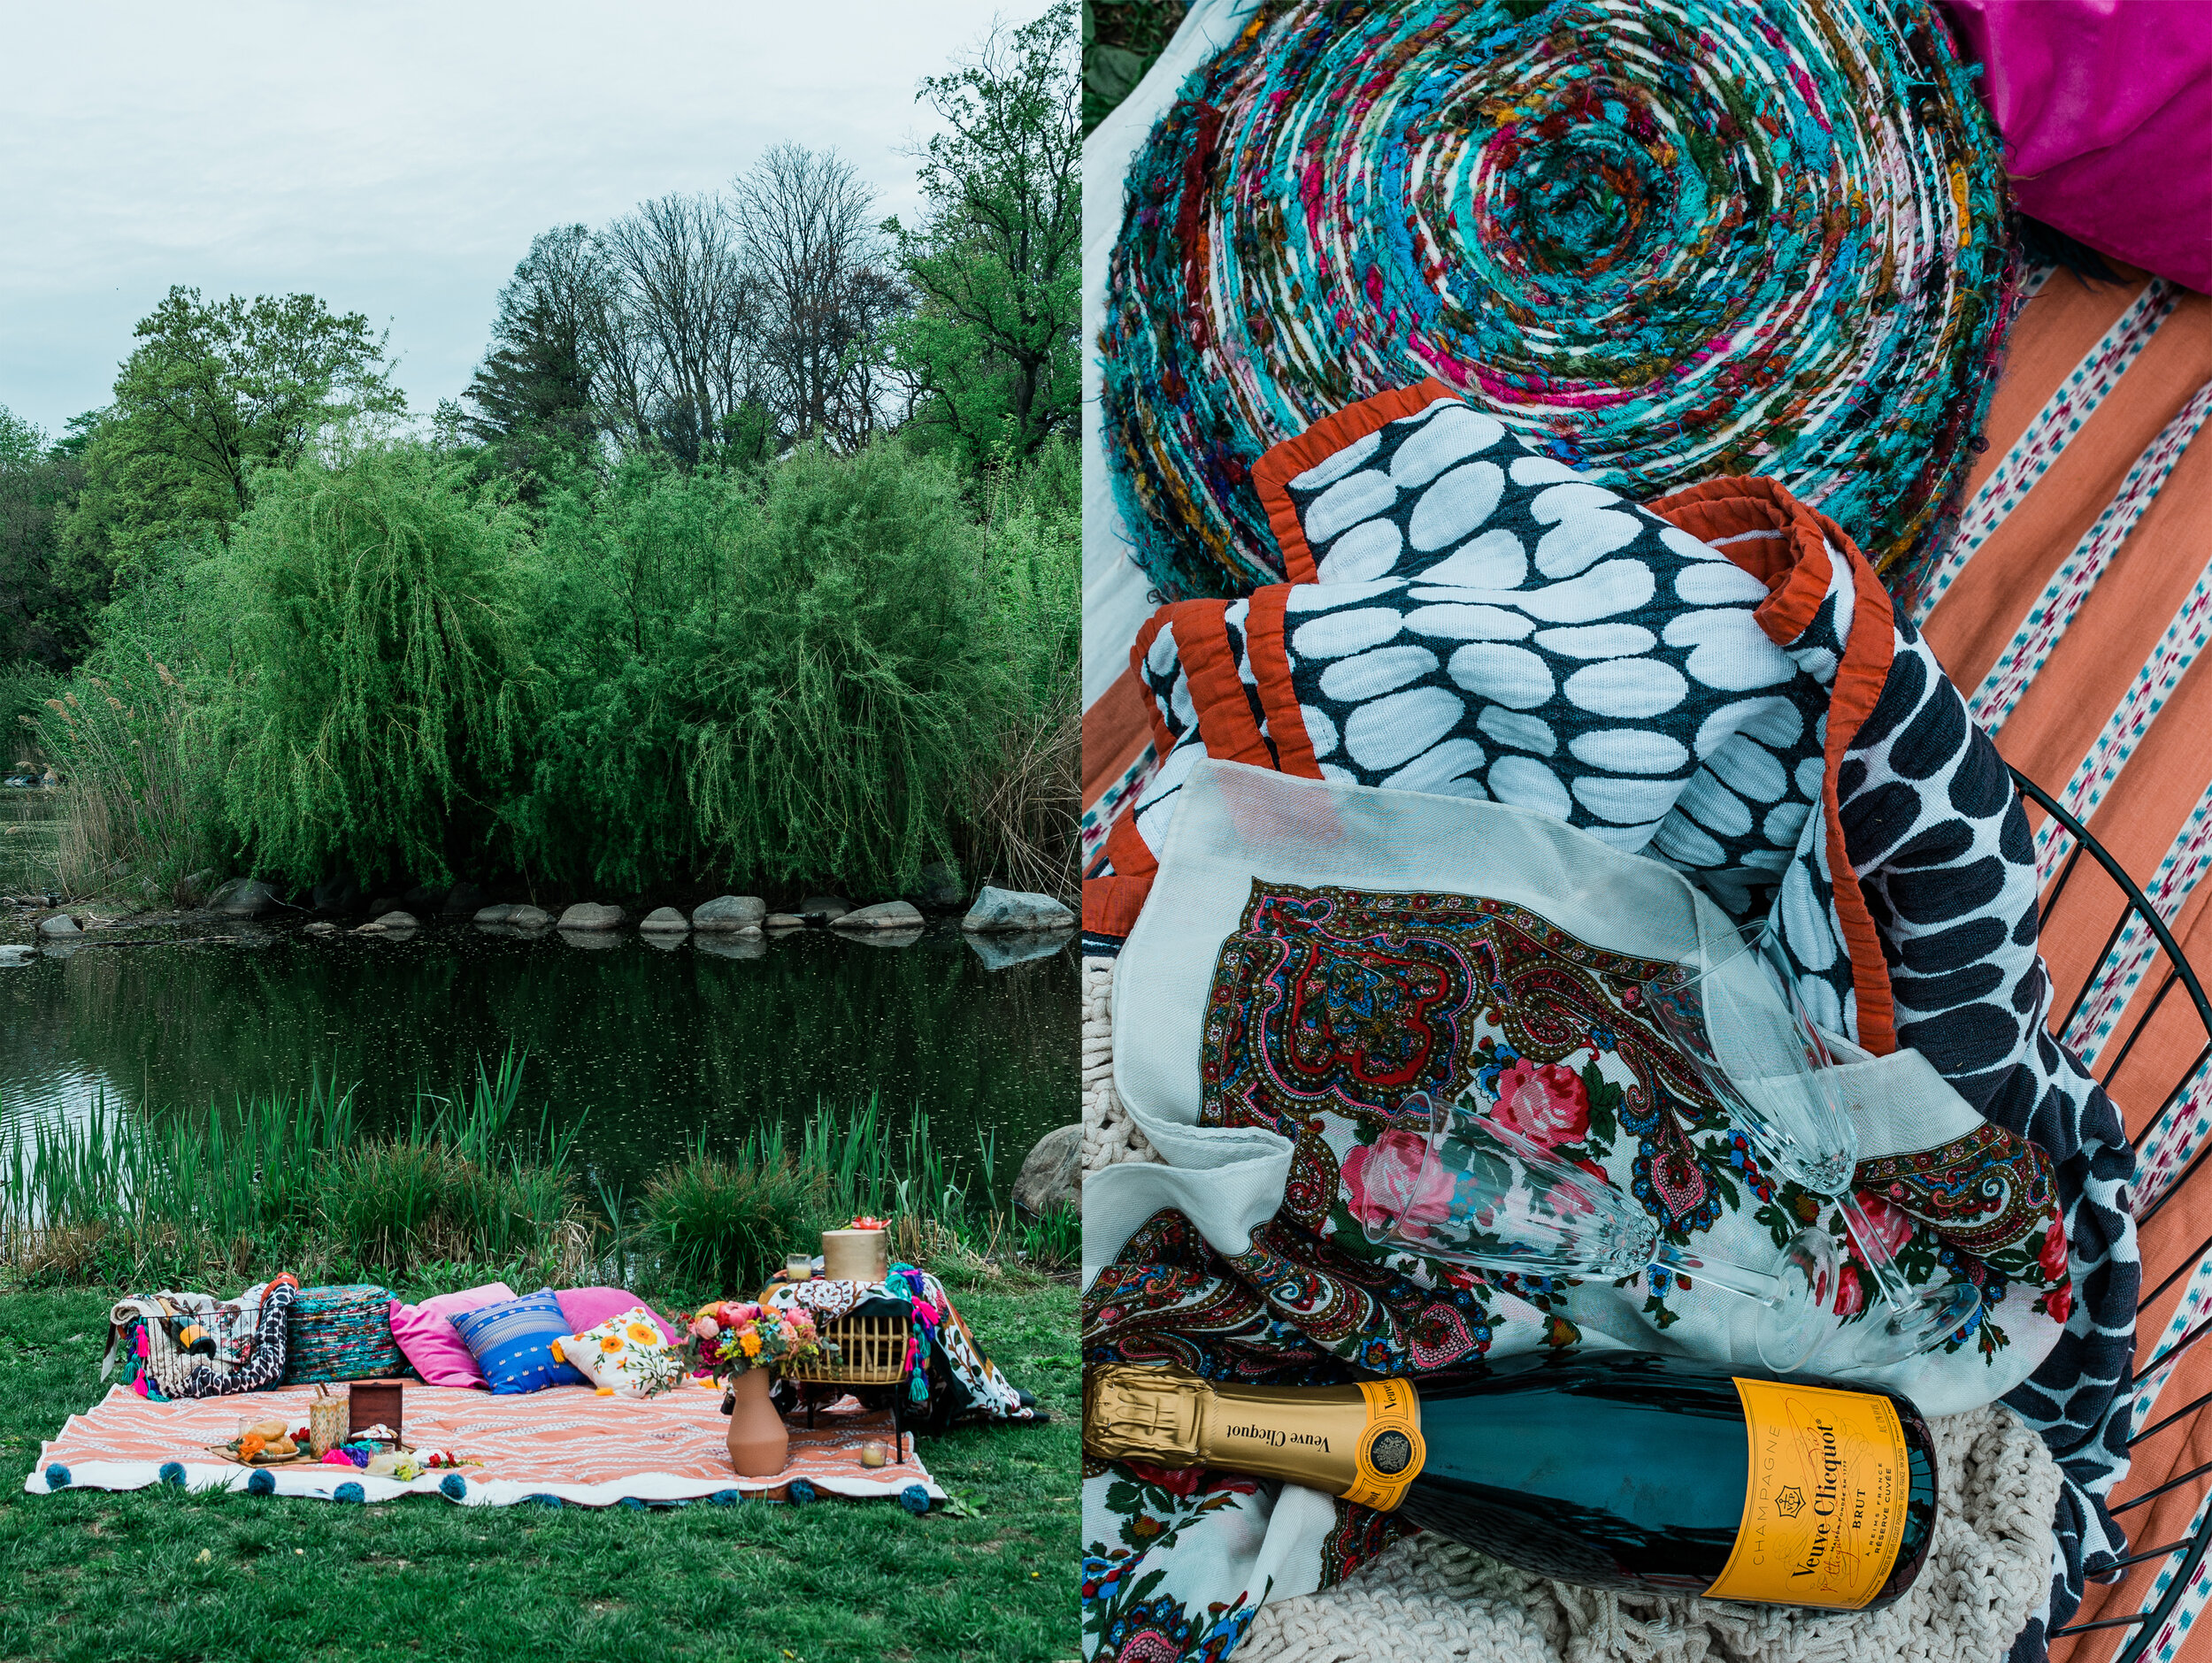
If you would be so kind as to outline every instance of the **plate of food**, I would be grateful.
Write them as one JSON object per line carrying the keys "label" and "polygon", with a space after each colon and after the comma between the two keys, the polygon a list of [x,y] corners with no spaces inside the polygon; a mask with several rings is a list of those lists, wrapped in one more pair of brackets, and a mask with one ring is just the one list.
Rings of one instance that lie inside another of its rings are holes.
{"label": "plate of food", "polygon": [[242,1427],[237,1436],[227,1443],[208,1446],[211,1452],[239,1464],[257,1467],[312,1462],[307,1427],[289,1428],[280,1420],[269,1419]]}

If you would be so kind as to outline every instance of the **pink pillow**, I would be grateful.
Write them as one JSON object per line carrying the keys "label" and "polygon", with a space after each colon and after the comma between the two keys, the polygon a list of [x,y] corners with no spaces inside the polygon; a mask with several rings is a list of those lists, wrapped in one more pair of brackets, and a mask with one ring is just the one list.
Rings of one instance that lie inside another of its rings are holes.
{"label": "pink pillow", "polygon": [[649,1303],[626,1291],[610,1286],[557,1291],[556,1297],[565,1319],[571,1322],[571,1333],[579,1334],[635,1307],[645,1306],[672,1346],[679,1343],[676,1333]]}
{"label": "pink pillow", "polygon": [[517,1299],[513,1291],[502,1282],[435,1297],[411,1307],[394,1300],[390,1307],[390,1330],[403,1355],[427,1385],[484,1389],[488,1383],[476,1360],[458,1336],[449,1317]]}
{"label": "pink pillow", "polygon": [[1965,48],[1986,70],[1978,85],[2004,141],[2004,161],[2016,207],[2104,254],[2200,291],[2212,289],[2212,10],[2200,5],[2116,4],[2116,0],[1943,0]]}

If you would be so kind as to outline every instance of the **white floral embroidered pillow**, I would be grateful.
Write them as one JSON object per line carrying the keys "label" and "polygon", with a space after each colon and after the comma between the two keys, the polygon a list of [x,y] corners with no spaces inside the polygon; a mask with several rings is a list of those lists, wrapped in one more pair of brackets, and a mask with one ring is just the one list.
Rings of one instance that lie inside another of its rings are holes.
{"label": "white floral embroidered pillow", "polygon": [[639,1305],[591,1328],[553,1343],[553,1355],[583,1373],[596,1386],[618,1397],[646,1398],[677,1385],[683,1376],[683,1362],[645,1307]]}

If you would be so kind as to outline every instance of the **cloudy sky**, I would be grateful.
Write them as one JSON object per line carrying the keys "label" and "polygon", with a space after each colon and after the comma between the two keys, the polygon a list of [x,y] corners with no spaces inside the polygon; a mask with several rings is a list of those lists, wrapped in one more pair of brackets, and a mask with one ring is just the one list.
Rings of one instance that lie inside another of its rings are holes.
{"label": "cloudy sky", "polygon": [[461,392],[483,350],[497,292],[538,231],[573,220],[598,226],[646,197],[717,188],[781,140],[838,149],[879,192],[884,212],[910,212],[918,202],[903,150],[934,128],[916,85],[980,40],[996,17],[1018,24],[1042,11],[1042,0],[860,0],[834,7],[784,1],[449,0],[438,4],[228,4],[213,8],[107,1],[85,6],[10,5],[0,104],[0,403],[53,433],[73,414],[104,404],[134,326],[174,283],[217,295],[309,291],[389,331],[401,384],[419,412]]}

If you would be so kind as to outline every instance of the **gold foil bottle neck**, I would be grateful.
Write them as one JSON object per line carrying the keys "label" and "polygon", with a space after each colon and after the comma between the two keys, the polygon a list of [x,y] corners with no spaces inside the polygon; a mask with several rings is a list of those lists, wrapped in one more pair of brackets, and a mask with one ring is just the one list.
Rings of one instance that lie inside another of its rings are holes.
{"label": "gold foil bottle neck", "polygon": [[1085,1382],[1082,1441],[1092,1456],[1106,1460],[1133,1460],[1172,1468],[1199,1464],[1202,1401],[1210,1390],[1200,1377],[1179,1369],[1111,1363],[1094,1369]]}
{"label": "gold foil bottle neck", "polygon": [[1398,1506],[1425,1460],[1417,1394],[1405,1380],[1385,1380],[1329,1387],[1279,1387],[1209,1382],[1180,1369],[1116,1364],[1102,1366],[1086,1377],[1083,1445],[1094,1458],[1177,1467],[1199,1466],[1302,1484],[1386,1510]]}

